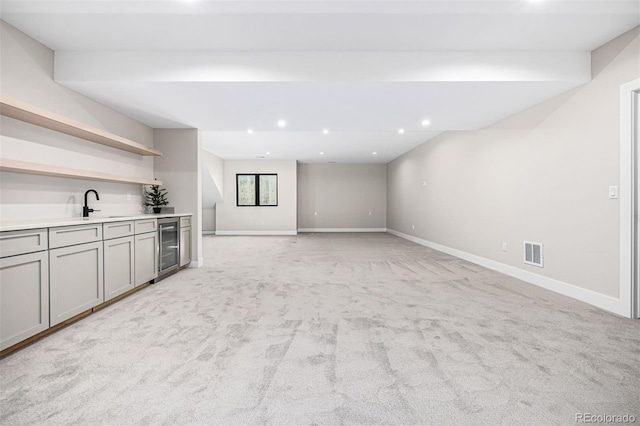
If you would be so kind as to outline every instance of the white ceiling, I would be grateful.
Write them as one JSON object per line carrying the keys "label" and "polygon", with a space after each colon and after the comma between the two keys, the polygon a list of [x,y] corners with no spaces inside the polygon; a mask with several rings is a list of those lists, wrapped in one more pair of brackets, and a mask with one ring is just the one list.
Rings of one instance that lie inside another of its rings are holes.
{"label": "white ceiling", "polygon": [[[590,72],[589,52],[640,23],[639,1],[591,0],[342,1],[332,0],[247,1],[171,0],[86,0],[0,1],[0,17],[56,51],[56,81],[155,127],[195,127],[202,130],[203,146],[224,158],[255,158],[270,153],[268,158],[348,162],[387,162],[443,131],[478,129],[588,81]],[[276,128],[277,119],[288,120],[286,129]],[[427,117],[432,125],[422,128],[420,122]],[[328,135],[320,134],[323,128],[331,129]],[[407,129],[401,136],[396,130]]]}

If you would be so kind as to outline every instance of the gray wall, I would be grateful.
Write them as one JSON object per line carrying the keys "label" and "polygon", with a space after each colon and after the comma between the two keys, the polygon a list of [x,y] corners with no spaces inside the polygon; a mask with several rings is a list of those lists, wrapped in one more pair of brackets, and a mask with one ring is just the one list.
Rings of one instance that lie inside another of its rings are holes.
{"label": "gray wall", "polygon": [[[608,199],[608,186],[619,184],[620,102],[619,85],[640,77],[639,32],[637,28],[593,52],[592,61],[593,80],[587,84],[480,131],[472,132],[447,132],[388,164],[388,227],[412,236],[528,271],[601,294],[617,298],[619,291],[619,200]],[[544,243],[545,261],[544,269],[523,264],[523,239]],[[503,242],[507,243],[507,252],[501,251]]]}
{"label": "gray wall", "polygon": [[387,226],[386,204],[387,200],[386,194],[387,168],[386,164],[298,164],[298,229],[302,231],[309,230],[384,230]]}
{"label": "gray wall", "polygon": [[[224,160],[224,187],[223,191],[224,201],[216,204],[216,234],[244,234],[248,235],[273,234],[293,234],[297,233],[296,218],[297,196],[297,169],[295,160]],[[243,173],[278,173],[278,207],[236,207],[236,174]]]}
{"label": "gray wall", "polygon": [[155,147],[163,152],[163,156],[157,158],[155,162],[155,176],[164,182],[162,187],[167,189],[168,193],[169,206],[175,207],[176,213],[192,213],[192,261],[201,264],[203,260],[202,249],[202,186],[199,131],[195,129],[156,129],[154,133]]}
{"label": "gray wall", "polygon": [[[2,94],[153,147],[153,129],[62,86],[53,80],[53,51],[0,20],[0,63],[0,83]],[[29,175],[2,172],[0,176],[0,215],[4,221],[80,216],[84,191],[93,187],[100,193],[100,201],[91,200],[90,205],[102,211],[95,215],[141,213],[141,184],[120,184]],[[0,157],[134,177],[152,178],[153,174],[153,159],[88,142],[2,116],[0,120]]]}

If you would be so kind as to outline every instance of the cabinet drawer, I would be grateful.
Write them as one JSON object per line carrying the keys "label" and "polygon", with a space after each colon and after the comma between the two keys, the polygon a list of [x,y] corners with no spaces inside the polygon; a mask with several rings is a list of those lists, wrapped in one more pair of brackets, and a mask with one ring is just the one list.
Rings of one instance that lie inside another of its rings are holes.
{"label": "cabinet drawer", "polygon": [[124,222],[103,223],[103,234],[104,240],[134,235],[134,221],[126,221]]}
{"label": "cabinet drawer", "polygon": [[78,225],[63,227],[49,228],[49,248],[55,248],[62,247],[98,241],[102,241],[102,233],[103,227],[101,223],[100,224],[82,225]]}
{"label": "cabinet drawer", "polygon": [[191,226],[191,216],[186,216],[188,217],[180,217],[180,227],[187,227]]}
{"label": "cabinet drawer", "polygon": [[48,249],[48,238],[46,229],[37,229],[33,230],[15,231],[4,232],[0,233],[0,257],[5,257],[41,251]]}
{"label": "cabinet drawer", "polygon": [[156,231],[157,229],[157,219],[144,219],[140,220],[135,220],[135,234],[139,234]]}

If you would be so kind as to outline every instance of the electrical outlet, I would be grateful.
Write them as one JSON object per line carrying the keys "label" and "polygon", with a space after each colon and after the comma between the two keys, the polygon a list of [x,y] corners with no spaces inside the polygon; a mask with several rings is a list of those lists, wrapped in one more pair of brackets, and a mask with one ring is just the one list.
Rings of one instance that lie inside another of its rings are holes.
{"label": "electrical outlet", "polygon": [[507,244],[508,243],[504,242],[502,244],[502,251],[507,252]]}
{"label": "electrical outlet", "polygon": [[127,192],[127,201],[131,201],[132,199],[131,193],[129,192]]}
{"label": "electrical outlet", "polygon": [[372,212],[369,212],[368,215],[371,216],[372,214]]}
{"label": "electrical outlet", "polygon": [[415,230],[415,225],[410,225],[412,226],[412,230]]}

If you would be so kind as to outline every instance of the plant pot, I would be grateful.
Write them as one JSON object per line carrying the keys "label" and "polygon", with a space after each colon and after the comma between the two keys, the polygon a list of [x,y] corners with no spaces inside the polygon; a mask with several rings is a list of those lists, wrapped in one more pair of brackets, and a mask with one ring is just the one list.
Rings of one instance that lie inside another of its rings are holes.
{"label": "plant pot", "polygon": [[161,207],[153,207],[153,213],[157,214],[161,213]]}

